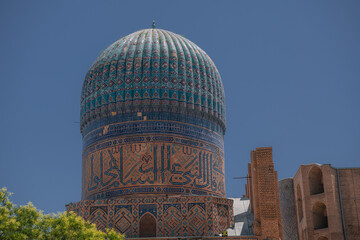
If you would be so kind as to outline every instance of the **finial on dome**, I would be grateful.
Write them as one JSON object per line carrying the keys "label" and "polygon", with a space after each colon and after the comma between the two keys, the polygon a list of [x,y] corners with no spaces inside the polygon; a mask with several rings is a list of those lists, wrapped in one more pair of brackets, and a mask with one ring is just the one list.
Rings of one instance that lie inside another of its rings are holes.
{"label": "finial on dome", "polygon": [[156,28],[155,24],[155,20],[153,20],[152,24],[152,28],[155,29]]}

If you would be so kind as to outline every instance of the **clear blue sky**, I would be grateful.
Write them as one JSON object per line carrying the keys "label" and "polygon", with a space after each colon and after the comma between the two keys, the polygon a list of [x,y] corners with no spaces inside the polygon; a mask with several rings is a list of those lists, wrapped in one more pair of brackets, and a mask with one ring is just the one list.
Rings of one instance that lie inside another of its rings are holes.
{"label": "clear blue sky", "polygon": [[218,67],[225,88],[227,111],[227,131],[225,139],[227,197],[240,197],[244,192],[245,180],[232,180],[233,176],[246,176],[251,149],[272,145],[276,170],[280,179],[293,176],[300,164],[317,163],[329,163],[336,167],[360,167],[360,1],[249,1],[110,1],[1,1],[0,3],[0,72],[1,76],[0,101],[0,186],[5,186],[14,193],[13,200],[18,204],[24,204],[30,201],[46,212],[64,211],[66,203],[79,201],[81,192],[81,161],[82,141],[78,123],[81,87],[86,73],[100,52],[116,40],[135,31],[151,27],[152,19],[156,20],[157,27],[183,35],[205,50]]}

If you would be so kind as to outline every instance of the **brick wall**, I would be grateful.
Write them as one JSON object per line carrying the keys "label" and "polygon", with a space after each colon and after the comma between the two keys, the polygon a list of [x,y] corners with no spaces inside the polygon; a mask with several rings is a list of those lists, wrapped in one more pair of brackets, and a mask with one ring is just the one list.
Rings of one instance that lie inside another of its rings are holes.
{"label": "brick wall", "polygon": [[283,235],[283,240],[298,240],[297,219],[294,193],[293,180],[292,178],[287,178],[279,181],[279,191],[280,203],[281,215]]}
{"label": "brick wall", "polygon": [[258,148],[251,152],[251,164],[249,164],[248,181],[246,187],[246,195],[250,198],[251,206],[251,210],[254,214],[253,231],[255,235],[260,236],[265,239],[282,239],[282,233],[280,209],[278,183],[277,172],[275,171],[272,156],[272,147],[267,148]]}
{"label": "brick wall", "polygon": [[341,197],[343,210],[344,220],[345,224],[346,236],[348,240],[353,240],[360,239],[360,168],[350,168],[348,169],[339,169],[338,174],[339,172],[339,178],[341,193]]}
{"label": "brick wall", "polygon": [[[337,171],[328,164],[325,165],[312,164],[308,165],[301,165],[294,178],[295,199],[301,199],[296,201],[296,207],[298,211],[297,215],[299,236],[301,240],[316,240],[322,237],[331,240],[343,240],[344,238],[340,205],[339,191],[337,177]],[[324,219],[326,219],[327,223],[326,225],[319,223],[319,219],[318,214],[319,210],[323,209],[324,215]],[[303,211],[303,216],[300,220],[299,208]],[[322,186],[322,189],[315,187],[317,186]],[[302,207],[298,205],[302,203]]]}

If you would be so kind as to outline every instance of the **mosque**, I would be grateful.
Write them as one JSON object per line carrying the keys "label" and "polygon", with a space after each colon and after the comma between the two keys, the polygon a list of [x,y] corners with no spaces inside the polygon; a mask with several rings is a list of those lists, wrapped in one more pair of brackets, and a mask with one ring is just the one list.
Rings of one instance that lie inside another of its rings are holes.
{"label": "mosque", "polygon": [[[81,113],[80,128],[83,139],[82,168],[82,198],[80,202],[68,204],[67,209],[96,224],[99,229],[112,228],[130,238],[146,237],[151,238],[189,238],[214,239],[223,233],[222,238],[250,240],[271,239],[359,239],[346,237],[345,215],[339,211],[342,200],[339,188],[340,172],[330,166],[301,166],[294,178],[278,181],[272,158],[272,148],[258,148],[251,153],[246,188],[246,197],[234,199],[226,198],[224,162],[224,135],[226,131],[225,112],[225,95],[219,72],[210,57],[197,45],[180,35],[158,28],[153,28],[138,31],[122,38],[111,45],[101,53],[86,75],[81,94]],[[359,184],[346,185],[347,190],[342,195],[347,197],[349,192],[357,192],[357,206],[347,210],[360,214]],[[360,235],[360,220],[347,215],[355,237]],[[349,178],[350,174],[360,181],[360,169],[353,169],[342,176]],[[315,189],[311,194],[310,187]]]}

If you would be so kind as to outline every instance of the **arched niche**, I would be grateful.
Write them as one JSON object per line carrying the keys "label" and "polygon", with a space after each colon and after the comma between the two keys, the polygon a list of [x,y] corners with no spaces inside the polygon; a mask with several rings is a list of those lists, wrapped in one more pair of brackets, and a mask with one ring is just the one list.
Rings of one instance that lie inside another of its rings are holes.
{"label": "arched niche", "polygon": [[297,199],[297,209],[298,213],[299,221],[301,221],[303,217],[303,209],[302,196],[301,189],[299,185],[297,185],[296,195]]}
{"label": "arched niche", "polygon": [[319,194],[324,192],[323,180],[323,176],[322,172],[320,168],[316,166],[315,166],[310,170],[309,175],[309,179],[310,195],[312,195]]}
{"label": "arched niche", "polygon": [[328,222],[326,205],[325,204],[321,202],[316,202],[318,203],[315,203],[312,209],[313,217],[314,230],[326,228],[328,228]]}
{"label": "arched niche", "polygon": [[147,213],[143,215],[140,220],[140,237],[156,237],[156,221],[155,217],[151,214],[149,213]]}
{"label": "arched niche", "polygon": [[323,236],[322,236],[317,239],[319,240],[328,240],[328,238]]}

